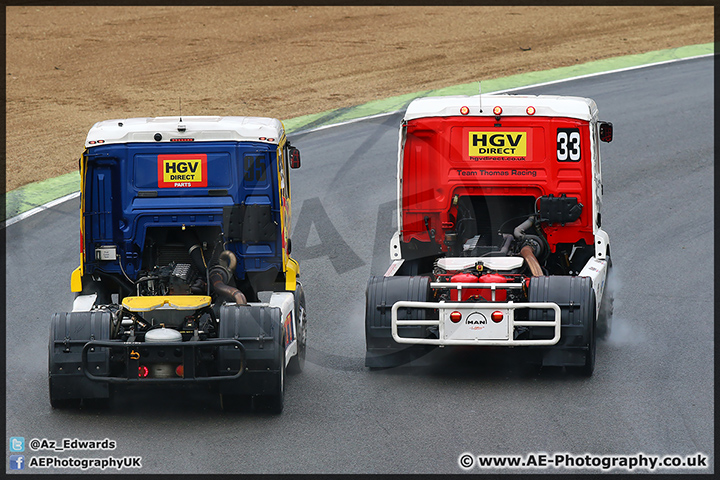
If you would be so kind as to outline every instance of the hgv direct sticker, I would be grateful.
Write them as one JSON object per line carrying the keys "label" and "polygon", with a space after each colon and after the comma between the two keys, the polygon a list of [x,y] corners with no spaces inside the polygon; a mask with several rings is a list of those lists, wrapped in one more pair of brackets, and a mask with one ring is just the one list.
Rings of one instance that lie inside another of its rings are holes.
{"label": "hgv direct sticker", "polygon": [[202,187],[207,187],[207,154],[162,154],[158,156],[158,188]]}
{"label": "hgv direct sticker", "polygon": [[471,158],[474,157],[525,157],[527,152],[526,146],[527,142],[527,132],[504,132],[498,131],[476,132],[471,131],[469,134],[468,153]]}

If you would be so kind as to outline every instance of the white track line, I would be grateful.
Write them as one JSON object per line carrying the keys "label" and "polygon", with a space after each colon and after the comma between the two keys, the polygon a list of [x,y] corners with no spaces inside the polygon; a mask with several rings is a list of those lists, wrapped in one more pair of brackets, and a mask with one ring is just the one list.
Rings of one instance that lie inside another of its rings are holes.
{"label": "white track line", "polygon": [[80,192],[78,191],[59,198],[40,206],[34,208],[28,211],[18,215],[4,222],[0,222],[0,228],[4,228],[18,222],[35,214],[41,212],[72,199],[80,196]]}
{"label": "white track line", "polygon": [[[676,59],[672,59],[663,61],[600,72],[540,83],[491,92],[487,95],[504,93],[554,84],[587,78],[650,67],[683,61],[714,56],[714,52],[695,56]],[[23,213],[4,222],[0,222],[0,228],[4,228],[20,221],[42,211],[79,196],[81,192],[75,192],[60,198],[52,201]],[[381,113],[349,120],[302,131],[293,132],[293,135],[305,134],[359,122],[366,120],[392,115],[401,111],[401,109],[389,112]]]}

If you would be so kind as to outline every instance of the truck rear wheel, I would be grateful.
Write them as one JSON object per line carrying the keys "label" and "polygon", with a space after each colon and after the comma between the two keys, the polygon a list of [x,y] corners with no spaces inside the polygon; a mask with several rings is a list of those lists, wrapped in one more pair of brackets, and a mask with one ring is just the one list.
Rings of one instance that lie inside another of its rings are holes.
{"label": "truck rear wheel", "polygon": [[295,315],[297,326],[296,338],[297,340],[297,354],[289,361],[287,369],[289,373],[294,374],[300,373],[304,369],[306,357],[307,341],[307,331],[306,306],[304,291],[301,284],[298,281],[296,288]]}
{"label": "truck rear wheel", "polygon": [[278,371],[273,375],[274,379],[272,391],[268,394],[259,395],[255,397],[254,401],[256,410],[265,411],[276,414],[282,413],[284,406],[284,394],[286,366],[285,345],[285,337],[283,333],[278,348],[277,365]]}
{"label": "truck rear wheel", "polygon": [[610,335],[613,311],[614,307],[614,299],[613,290],[615,281],[612,269],[612,261],[610,256],[608,254],[608,267],[604,290],[601,301],[600,309],[598,314],[597,323],[597,337],[601,339],[605,339]]}

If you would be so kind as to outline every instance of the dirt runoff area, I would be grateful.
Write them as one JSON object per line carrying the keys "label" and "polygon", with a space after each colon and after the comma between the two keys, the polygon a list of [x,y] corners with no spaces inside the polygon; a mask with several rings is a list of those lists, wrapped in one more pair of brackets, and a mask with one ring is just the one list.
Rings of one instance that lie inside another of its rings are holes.
{"label": "dirt runoff area", "polygon": [[713,7],[622,7],[354,6],[299,6],[175,7],[11,6],[6,8],[6,191],[76,170],[87,131],[94,122],[104,119],[171,115],[188,115],[259,115],[284,119],[351,106],[386,97],[587,62],[604,58],[713,42]]}

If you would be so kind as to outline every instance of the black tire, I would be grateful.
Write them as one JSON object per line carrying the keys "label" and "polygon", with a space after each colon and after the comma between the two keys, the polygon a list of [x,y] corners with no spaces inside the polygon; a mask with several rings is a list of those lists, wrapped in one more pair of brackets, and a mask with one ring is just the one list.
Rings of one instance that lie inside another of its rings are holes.
{"label": "black tire", "polygon": [[285,374],[286,373],[285,340],[284,334],[280,336],[280,342],[278,346],[278,355],[277,359],[278,365],[278,370],[275,376],[275,380],[272,393],[263,395],[259,395],[255,397],[255,410],[278,414],[282,413],[284,406]]}
{"label": "black tire", "polygon": [[615,283],[611,257],[608,254],[608,269],[602,298],[597,320],[597,338],[602,339],[607,339],[611,332],[611,328],[614,305],[614,285]]}
{"label": "black tire", "polygon": [[579,367],[569,367],[570,370],[581,376],[587,377],[591,377],[594,371],[596,358],[596,327],[595,316],[594,314],[586,333],[586,344],[587,350],[584,365]]}
{"label": "black tire", "polygon": [[[424,345],[400,344],[394,341],[391,332],[391,309],[394,303],[400,301],[416,301],[425,302],[431,300],[430,278],[425,276],[398,276],[394,277],[370,277],[366,291],[366,316],[365,320],[366,346],[366,360],[365,365],[371,369],[380,369],[397,367],[408,363],[428,353],[435,347]],[[397,331],[404,337],[428,338],[427,328],[423,326],[400,326]],[[426,320],[426,310],[413,309],[409,310],[402,309],[398,313],[400,319]]]}
{"label": "black tire", "polygon": [[296,287],[295,316],[297,320],[297,330],[296,334],[297,342],[297,353],[289,362],[287,368],[288,373],[293,374],[301,373],[304,369],[306,360],[307,342],[307,333],[306,304],[304,292],[302,285],[298,282]]}

